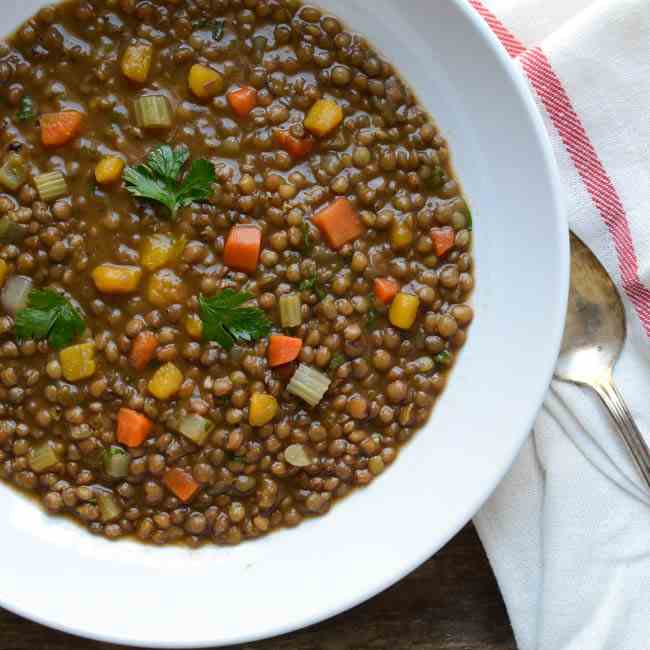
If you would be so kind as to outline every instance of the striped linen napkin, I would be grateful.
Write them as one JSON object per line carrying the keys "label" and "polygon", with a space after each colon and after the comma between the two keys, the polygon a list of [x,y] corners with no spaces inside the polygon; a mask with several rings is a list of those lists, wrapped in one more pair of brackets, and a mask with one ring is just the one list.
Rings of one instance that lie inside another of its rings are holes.
{"label": "striped linen napkin", "polygon": [[[553,382],[532,433],[507,476],[474,520],[499,582],[520,650],[648,650],[650,643],[650,496],[642,483],[599,400],[586,389]],[[613,278],[624,299],[630,335],[614,376],[642,432],[650,431],[650,143],[650,0],[467,0],[491,28],[527,78],[546,121],[560,169],[571,228],[592,248]]]}

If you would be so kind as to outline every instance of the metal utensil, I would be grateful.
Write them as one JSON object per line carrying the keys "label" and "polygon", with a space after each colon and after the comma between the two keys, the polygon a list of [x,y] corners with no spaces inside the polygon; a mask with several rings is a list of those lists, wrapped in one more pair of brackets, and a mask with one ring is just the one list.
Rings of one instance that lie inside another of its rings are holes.
{"label": "metal utensil", "polygon": [[607,272],[590,249],[575,235],[571,232],[571,277],[567,316],[560,354],[555,372],[556,378],[575,383],[589,386],[595,390],[611,414],[620,434],[646,483],[650,486],[650,452],[625,403],[621,394],[613,383],[612,370],[621,353],[626,337],[626,326],[624,308],[619,294]]}

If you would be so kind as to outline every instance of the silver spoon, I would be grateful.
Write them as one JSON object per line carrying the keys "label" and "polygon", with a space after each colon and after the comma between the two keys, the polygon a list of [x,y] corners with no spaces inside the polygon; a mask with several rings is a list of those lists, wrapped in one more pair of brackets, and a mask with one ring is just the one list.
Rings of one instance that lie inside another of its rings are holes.
{"label": "silver spoon", "polygon": [[571,277],[567,316],[560,354],[555,372],[556,378],[575,383],[589,386],[595,390],[611,414],[620,434],[646,483],[650,487],[650,452],[625,403],[621,394],[613,383],[612,370],[621,353],[626,337],[626,326],[624,308],[618,291],[604,268],[593,253],[578,237],[571,233]]}

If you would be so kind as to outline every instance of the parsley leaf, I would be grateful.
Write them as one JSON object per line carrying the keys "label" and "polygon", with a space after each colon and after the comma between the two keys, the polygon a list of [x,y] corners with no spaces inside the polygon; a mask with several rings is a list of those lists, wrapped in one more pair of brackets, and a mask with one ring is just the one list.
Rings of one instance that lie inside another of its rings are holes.
{"label": "parsley leaf", "polygon": [[313,249],[313,240],[310,231],[309,224],[307,220],[303,220],[301,227],[303,236],[303,250],[306,254],[310,254]]}
{"label": "parsley leaf", "polygon": [[35,106],[33,100],[28,96],[26,95],[21,98],[20,104],[20,108],[17,114],[18,121],[22,122],[29,121],[35,118],[36,114]]}
{"label": "parsley leaf", "polygon": [[443,351],[437,354],[434,358],[435,362],[440,365],[445,367],[450,365],[452,360],[451,354],[447,350],[443,350]]}
{"label": "parsley leaf", "polygon": [[134,196],[155,201],[166,206],[174,219],[179,209],[195,202],[205,201],[211,196],[212,190],[211,186],[217,180],[213,164],[206,160],[193,161],[190,170],[183,180],[179,181],[183,167],[189,158],[188,147],[179,147],[174,150],[168,145],[162,145],[150,153],[146,162],[135,167],[128,166],[124,171],[123,176],[128,191]]}
{"label": "parsley leaf", "polygon": [[302,281],[299,285],[299,290],[303,291],[310,290],[315,292],[319,300],[323,300],[327,294],[323,287],[320,284],[318,278],[316,274]]}
{"label": "parsley leaf", "polygon": [[262,310],[256,307],[243,307],[244,303],[250,301],[255,296],[246,292],[237,292],[231,289],[226,289],[209,299],[199,295],[200,316],[203,323],[203,340],[215,341],[227,350],[231,349],[236,341],[255,341],[271,333],[271,323]]}
{"label": "parsley leaf", "polygon": [[433,191],[439,190],[443,186],[446,181],[446,177],[444,169],[439,165],[437,165],[433,168],[431,176],[426,180],[426,185]]}
{"label": "parsley leaf", "polygon": [[168,146],[160,146],[150,153],[144,166],[148,168],[151,173],[156,174],[163,180],[167,182],[174,183],[180,174],[183,167],[189,158],[189,149],[185,146],[178,147],[174,150]]}
{"label": "parsley leaf", "polygon": [[85,324],[83,318],[77,310],[64,296],[51,289],[43,290],[32,290],[29,295],[28,306],[18,311],[16,315],[15,328],[16,337],[20,340],[31,339],[43,339],[47,338],[54,349],[62,349],[85,330]]}
{"label": "parsley leaf", "polygon": [[345,363],[346,363],[347,359],[342,353],[335,353],[331,360],[329,364],[329,370],[336,370]]}
{"label": "parsley leaf", "polygon": [[219,41],[223,38],[225,29],[225,20],[215,20],[212,26],[212,36],[213,40]]}
{"label": "parsley leaf", "polygon": [[214,41],[219,41],[223,38],[225,29],[225,21],[220,19],[212,21],[208,19],[203,19],[192,22],[193,29],[201,29],[210,28],[212,31],[212,37]]}
{"label": "parsley leaf", "polygon": [[377,321],[380,315],[373,301],[371,299],[371,304],[366,314],[365,324],[364,325],[366,330],[371,331],[375,329],[377,324]]}

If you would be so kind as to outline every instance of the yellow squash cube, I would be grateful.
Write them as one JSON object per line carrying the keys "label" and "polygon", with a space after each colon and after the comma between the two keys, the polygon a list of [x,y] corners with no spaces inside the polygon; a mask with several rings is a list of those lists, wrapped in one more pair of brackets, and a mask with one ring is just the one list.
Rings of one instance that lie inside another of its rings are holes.
{"label": "yellow squash cube", "polygon": [[186,330],[189,336],[190,336],[194,339],[198,340],[202,338],[203,330],[203,322],[198,314],[192,313],[187,316],[184,321]]}
{"label": "yellow squash cube", "polygon": [[9,272],[9,268],[8,264],[4,259],[0,259],[0,286],[1,288],[4,284]]}
{"label": "yellow squash cube", "polygon": [[166,400],[175,395],[180,388],[183,381],[183,373],[171,362],[160,367],[155,373],[149,382],[148,387],[150,393],[159,400]]}
{"label": "yellow squash cube", "polygon": [[123,55],[121,63],[121,68],[124,75],[130,80],[137,83],[146,83],[151,66],[153,54],[153,46],[149,43],[139,43],[128,47]]}
{"label": "yellow squash cube", "polygon": [[96,165],[95,172],[95,177],[97,182],[102,185],[114,183],[120,180],[125,163],[122,159],[116,156],[106,156]]}
{"label": "yellow squash cube", "polygon": [[161,269],[151,276],[148,283],[147,292],[147,298],[150,303],[157,307],[165,307],[171,304],[183,302],[187,296],[187,289],[185,283],[175,272],[170,269]]}
{"label": "yellow squash cube", "polygon": [[402,250],[409,247],[413,241],[414,237],[413,228],[413,221],[411,216],[407,216],[407,217],[397,222],[395,222],[391,229],[390,237],[391,243],[394,249]]}
{"label": "yellow squash cube", "polygon": [[198,64],[194,64],[191,68],[188,79],[188,83],[191,90],[196,97],[200,99],[207,99],[215,96],[221,93],[224,86],[224,81],[222,75],[211,68]]}
{"label": "yellow squash cube", "polygon": [[272,395],[264,393],[254,393],[251,398],[249,412],[249,424],[252,426],[260,427],[269,423],[276,415],[278,411],[278,404],[276,399]]}
{"label": "yellow squash cube", "polygon": [[389,312],[389,319],[392,325],[401,329],[408,330],[413,324],[417,316],[420,300],[417,296],[400,292],[396,296],[391,304]]}
{"label": "yellow squash cube", "polygon": [[117,294],[131,293],[137,290],[142,274],[142,270],[139,266],[121,265],[109,263],[105,263],[95,268],[91,274],[97,289],[102,293]]}
{"label": "yellow squash cube", "polygon": [[148,270],[153,271],[170,264],[176,261],[182,254],[188,239],[184,234],[180,238],[175,238],[162,234],[155,234],[145,239],[141,249],[141,264]]}
{"label": "yellow squash cube", "polygon": [[311,108],[304,121],[305,128],[314,134],[321,137],[327,136],[339,126],[343,119],[343,111],[339,105],[333,100],[322,99],[316,102]]}
{"label": "yellow squash cube", "polygon": [[70,346],[59,351],[59,359],[61,364],[63,375],[67,381],[73,382],[88,378],[94,374],[96,370],[95,351],[95,345],[91,342]]}

